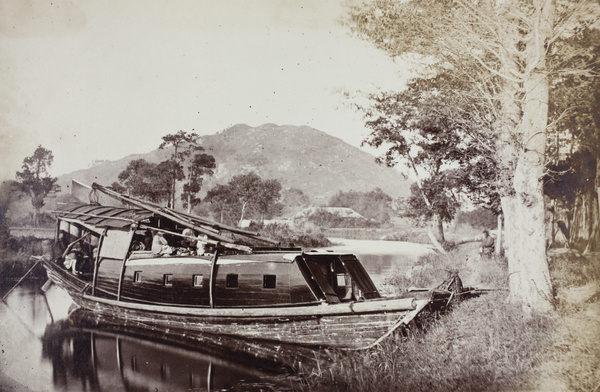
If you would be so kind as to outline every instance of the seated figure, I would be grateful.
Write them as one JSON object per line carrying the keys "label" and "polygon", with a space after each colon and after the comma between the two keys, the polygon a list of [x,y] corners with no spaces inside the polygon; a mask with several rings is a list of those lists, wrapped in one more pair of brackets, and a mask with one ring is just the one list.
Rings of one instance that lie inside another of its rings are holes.
{"label": "seated figure", "polygon": [[73,274],[81,274],[78,268],[81,263],[83,256],[81,250],[80,244],[74,244],[71,249],[67,251],[67,253],[64,258],[64,265],[67,270],[71,270]]}
{"label": "seated figure", "polygon": [[196,242],[193,238],[196,236],[193,230],[189,228],[185,228],[182,233],[183,237],[181,242],[181,246],[191,252],[195,250],[196,246]]}
{"label": "seated figure", "polygon": [[197,253],[198,255],[202,255],[208,251],[208,237],[206,234],[202,234],[197,237],[196,248],[197,246]]}
{"label": "seated figure", "polygon": [[156,232],[153,239],[152,246],[151,250],[153,254],[161,256],[164,255],[173,255],[173,248],[169,246],[169,245],[162,232]]}

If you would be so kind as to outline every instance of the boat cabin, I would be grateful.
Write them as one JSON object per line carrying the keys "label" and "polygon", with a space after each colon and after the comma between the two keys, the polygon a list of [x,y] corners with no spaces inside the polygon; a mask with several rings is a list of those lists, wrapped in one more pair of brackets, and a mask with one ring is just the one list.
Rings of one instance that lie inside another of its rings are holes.
{"label": "boat cabin", "polygon": [[[208,307],[213,308],[287,306],[328,303],[332,304],[355,300],[379,298],[379,293],[362,265],[354,255],[329,252],[303,252],[298,248],[265,247],[238,245],[236,233],[228,232],[215,225],[207,226],[190,219],[189,224],[149,210],[79,204],[58,210],[57,234],[53,250],[53,259],[71,272],[75,278],[85,281],[92,296],[115,300],[151,304]],[[155,246],[159,241],[164,248]]]}

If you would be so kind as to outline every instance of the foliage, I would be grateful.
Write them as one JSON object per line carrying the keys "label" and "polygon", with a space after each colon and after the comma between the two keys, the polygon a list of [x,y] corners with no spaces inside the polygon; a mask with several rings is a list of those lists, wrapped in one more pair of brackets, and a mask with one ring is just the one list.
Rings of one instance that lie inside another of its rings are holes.
{"label": "foliage", "polygon": [[188,173],[186,178],[186,182],[183,186],[183,191],[181,195],[181,199],[183,203],[183,207],[190,210],[202,201],[196,196],[201,190],[203,182],[203,176],[207,175],[210,176],[214,174],[214,170],[216,166],[215,158],[211,155],[202,153],[194,155],[194,156],[188,168]]}
{"label": "foliage", "polygon": [[11,224],[10,220],[7,216],[7,213],[11,207],[12,203],[21,198],[22,194],[20,184],[15,181],[10,180],[2,182],[0,185],[0,248],[5,248],[10,234],[8,229]]}
{"label": "foliage", "polygon": [[110,188],[116,192],[120,193],[122,194],[127,192],[127,188],[117,182],[113,182],[110,186]]}
{"label": "foliage", "polygon": [[374,220],[383,223],[388,223],[393,213],[392,206],[392,198],[383,192],[380,188],[376,188],[375,190],[368,192],[347,191],[349,192],[340,191],[329,199],[328,206],[333,207],[343,207],[350,208],[370,220]]}
{"label": "foliage", "polygon": [[[386,151],[379,161],[391,166],[402,162],[415,172],[418,186],[411,187],[411,196],[404,203],[400,215],[426,221],[432,220],[451,221],[460,205],[458,196],[462,194],[470,197],[474,203],[489,204],[492,208],[499,209],[494,160],[491,155],[490,142],[483,133],[491,128],[491,115],[481,116],[488,108],[465,98],[467,86],[443,75],[426,80],[418,79],[409,83],[408,88],[399,94],[390,92],[371,95],[372,105],[364,110],[368,119],[367,124],[371,131],[365,142],[376,148],[386,146]],[[440,239],[444,237],[443,232],[439,232]],[[438,223],[440,231],[442,226]]]}
{"label": "foliage", "polygon": [[[156,203],[167,202],[172,199],[171,177],[182,179],[183,175],[181,168],[177,164],[172,161],[163,161],[157,165],[146,161],[143,159],[138,159],[130,162],[124,171],[121,172],[118,177],[121,182],[128,193],[135,197],[139,197]],[[121,190],[120,184],[112,184]]]}
{"label": "foliage", "polygon": [[544,179],[544,191],[546,195],[553,199],[563,201],[569,208],[574,205],[576,197],[585,193],[594,191],[595,184],[594,180],[596,175],[596,158],[588,152],[576,151],[571,155],[556,163],[550,163],[548,166],[549,170]]}
{"label": "foliage", "polygon": [[465,223],[470,225],[475,228],[482,229],[495,229],[497,226],[497,216],[494,212],[487,209],[482,208],[478,208],[473,210],[467,211],[459,211],[456,217],[456,224],[461,224]]}
{"label": "foliage", "polygon": [[[0,290],[5,288],[7,289],[14,285],[35,263],[35,260],[31,258],[31,255],[40,255],[43,253],[42,240],[32,236],[25,237],[11,237],[4,248],[0,247]],[[38,265],[28,276],[27,280],[38,279],[47,279],[45,269]]]}
{"label": "foliage", "polygon": [[570,34],[557,40],[556,45],[556,52],[563,56],[551,55],[550,62],[555,63],[554,67],[569,67],[572,71],[568,73],[553,74],[550,95],[550,117],[553,122],[548,141],[548,153],[554,165],[575,153],[588,154],[597,159],[600,153],[600,82],[598,78],[600,53],[600,31],[593,26],[577,25]]}
{"label": "foliage", "polygon": [[570,229],[571,245],[589,251],[598,250],[600,246],[600,228],[597,223],[600,219],[597,200],[598,196],[596,189],[600,184],[600,175],[597,171],[600,156],[600,81],[598,77],[600,54],[600,31],[595,27],[577,25],[569,35],[558,39],[556,45],[560,53],[569,53],[567,58],[552,56],[551,61],[573,69],[570,73],[552,75],[550,95],[550,118],[552,122],[547,143],[547,153],[550,161],[544,180],[544,190],[546,195],[553,199],[553,219],[566,221]]}
{"label": "foliage", "polygon": [[267,219],[280,213],[283,206],[278,201],[281,196],[281,185],[279,181],[274,179],[266,180],[261,179],[256,173],[252,172],[247,174],[237,175],[231,178],[226,185],[219,184],[207,192],[204,202],[209,204],[212,212],[215,217],[223,223],[234,224],[248,217],[260,219]]}
{"label": "foliage", "polygon": [[274,240],[278,241],[281,246],[286,247],[292,247],[313,248],[329,246],[333,244],[328,239],[321,231],[310,229],[296,229],[284,224],[278,224],[274,223],[266,224],[253,222],[250,226],[248,230],[256,231],[260,231],[261,235]]}
{"label": "foliage", "polygon": [[16,178],[20,185],[22,191],[27,193],[31,198],[32,205],[35,209],[34,224],[37,225],[37,215],[45,204],[44,200],[50,192],[56,192],[60,189],[56,183],[58,179],[49,175],[49,169],[52,164],[54,158],[52,152],[40,145],[35,151],[33,155],[24,159],[21,172],[16,172]]}
{"label": "foliage", "polygon": [[6,216],[6,210],[4,206],[0,206],[0,249],[6,249],[8,242],[9,236],[10,238],[9,224],[8,220]]}
{"label": "foliage", "polygon": [[[440,181],[433,181],[428,179],[423,182],[421,190],[417,184],[411,184],[411,196],[405,200],[400,200],[400,216],[415,219],[423,223],[430,220],[435,216],[439,217],[442,220],[448,222],[452,221],[460,205],[454,194]],[[429,207],[425,202],[425,198],[421,195],[424,194],[430,204]]]}
{"label": "foliage", "polygon": [[[425,81],[439,79],[450,83],[437,83],[436,90],[425,89],[443,97],[449,108],[452,102],[465,102],[475,121],[466,122],[466,131],[481,128],[497,168],[497,184],[502,200],[503,212],[510,227],[507,231],[507,256],[513,270],[522,272],[511,276],[511,299],[532,307],[549,308],[550,284],[546,254],[543,187],[550,79],[549,75],[566,75],[573,72],[586,72],[591,59],[587,58],[575,69],[569,68],[567,60],[574,57],[556,45],[558,38],[572,35],[577,27],[592,25],[598,18],[598,2],[590,0],[578,2],[552,0],[484,2],[474,0],[456,1],[413,0],[404,2],[381,0],[350,6],[349,24],[355,35],[369,41],[392,56],[411,56],[430,66],[427,72],[420,72],[419,78]],[[383,124],[382,132],[393,132],[395,128]],[[402,151],[407,149],[408,143],[395,143]],[[457,99],[447,99],[453,92],[457,91]],[[395,120],[383,118],[393,126]],[[551,60],[563,57],[557,62]]]}
{"label": "foliage", "polygon": [[[175,204],[175,199],[176,185],[177,181],[186,180],[181,197],[184,205],[189,211],[201,201],[195,195],[200,191],[202,184],[202,179],[204,175],[212,175],[213,171],[216,167],[214,156],[203,153],[199,153],[205,149],[198,144],[199,135],[193,132],[191,134],[181,130],[175,134],[170,134],[163,136],[159,149],[163,149],[170,146],[174,148],[170,159],[171,165],[167,167],[169,176],[168,180],[171,188],[170,197],[168,205],[173,208]],[[192,159],[188,163],[189,157],[194,154]]]}

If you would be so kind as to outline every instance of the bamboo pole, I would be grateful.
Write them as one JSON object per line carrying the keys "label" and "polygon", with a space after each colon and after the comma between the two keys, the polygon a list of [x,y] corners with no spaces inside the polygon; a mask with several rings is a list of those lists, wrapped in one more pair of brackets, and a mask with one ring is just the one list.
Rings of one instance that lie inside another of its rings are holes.
{"label": "bamboo pole", "polygon": [[4,301],[13,290],[17,287],[34,268],[38,265],[41,260],[41,258],[39,258],[35,263],[23,276],[7,293],[3,296],[2,301]]}
{"label": "bamboo pole", "polygon": [[[178,211],[168,207],[164,207],[152,202],[145,201],[122,195],[101,185],[95,183],[91,185],[94,190],[98,190],[118,199],[135,205],[140,207],[152,210],[150,207],[157,209],[159,214],[166,215],[171,219],[176,218],[185,221],[189,224],[192,224],[190,222],[185,220],[185,218],[210,227],[211,228],[202,228],[205,230],[210,230],[214,232],[213,236],[218,234],[213,227],[217,227],[233,233],[242,235],[273,244],[278,244],[278,242],[274,240],[265,237],[261,237],[259,233],[252,232],[226,225],[221,224],[190,214]],[[210,233],[204,233],[208,235]]]}
{"label": "bamboo pole", "polygon": [[107,189],[100,185],[94,183],[92,187],[101,191],[120,200],[125,201],[140,207],[146,209],[159,215],[169,219],[184,226],[200,232],[218,240],[226,242],[234,242],[230,238],[216,234],[212,231],[188,222],[167,212],[160,210],[160,209],[149,206],[144,203],[133,200],[118,193]]}
{"label": "bamboo pole", "polygon": [[[167,212],[163,207],[155,207],[151,205],[152,203],[145,202],[128,197],[112,190],[106,188],[101,185],[95,183],[91,185],[93,189],[98,190],[118,199],[148,210],[173,221],[181,225],[200,232],[220,241],[227,242],[234,242],[231,238],[223,236],[214,232],[213,230],[198,226],[184,219],[180,215],[180,213],[167,208]],[[232,230],[228,228],[227,230],[238,234],[242,234],[256,239],[275,244],[278,242],[267,238],[255,237],[242,230]],[[203,220],[195,217],[190,219],[200,221]]]}

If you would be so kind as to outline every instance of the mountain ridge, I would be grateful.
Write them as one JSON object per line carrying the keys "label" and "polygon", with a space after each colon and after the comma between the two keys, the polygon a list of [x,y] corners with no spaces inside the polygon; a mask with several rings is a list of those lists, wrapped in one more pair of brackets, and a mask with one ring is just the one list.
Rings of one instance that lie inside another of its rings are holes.
{"label": "mountain ridge", "polygon": [[[299,188],[308,196],[314,204],[325,204],[330,197],[339,191],[370,191],[378,187],[394,198],[408,196],[410,182],[394,169],[378,165],[374,156],[322,131],[306,126],[280,125],[269,123],[254,127],[244,124],[237,124],[214,134],[201,136],[199,141],[206,153],[214,156],[217,164],[214,176],[206,178],[203,187],[204,192],[219,183],[226,183],[232,176],[253,171],[265,179],[278,179],[284,188]],[[59,182],[64,192],[70,190],[70,180],[74,179],[87,183],[96,182],[105,185],[109,185],[118,179],[118,175],[133,159],[144,159],[155,164],[170,158],[170,149],[157,149],[145,154],[133,154],[114,161],[104,162],[86,169],[82,169],[59,176]]]}

